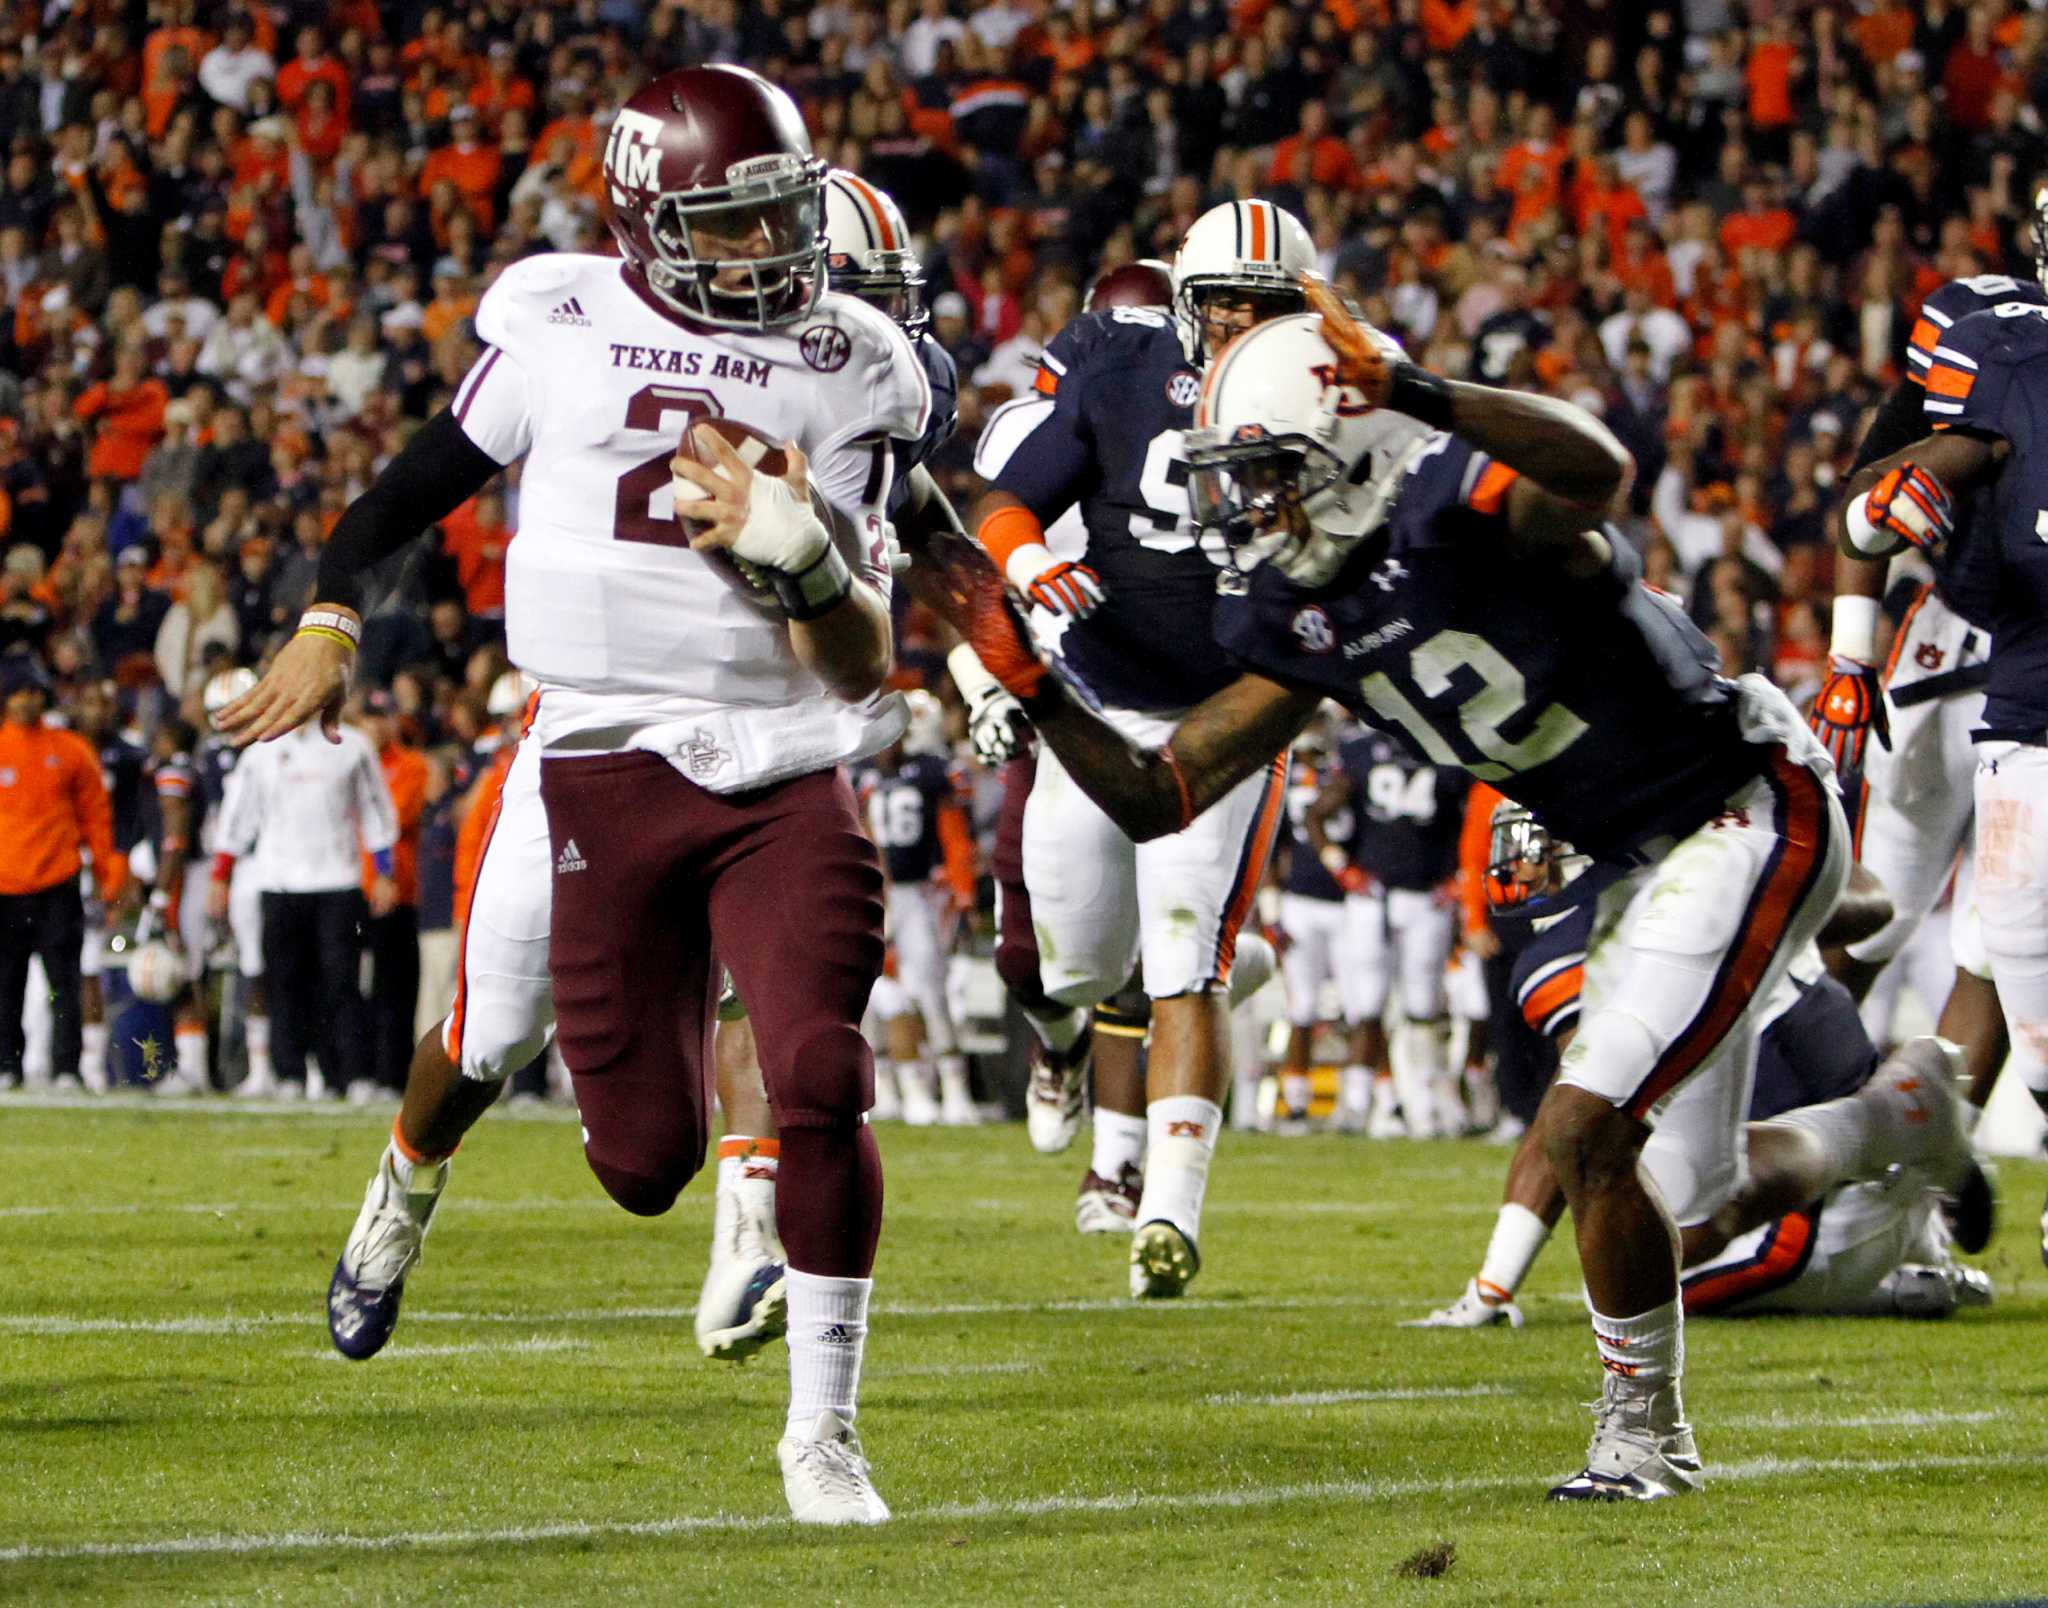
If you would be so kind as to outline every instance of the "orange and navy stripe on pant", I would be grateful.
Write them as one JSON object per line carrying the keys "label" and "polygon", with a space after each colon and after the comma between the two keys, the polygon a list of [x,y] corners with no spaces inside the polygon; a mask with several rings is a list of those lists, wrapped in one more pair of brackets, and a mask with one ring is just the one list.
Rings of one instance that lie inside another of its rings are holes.
{"label": "orange and navy stripe on pant", "polygon": [[1685,1316],[1703,1316],[1724,1313],[1790,1285],[1807,1269],[1816,1245],[1821,1205],[1817,1204],[1784,1216],[1769,1226],[1754,1254],[1739,1263],[1709,1267],[1681,1281]]}
{"label": "orange and navy stripe on pant", "polygon": [[[1879,696],[1888,698],[1892,680],[1917,617],[1934,588],[1927,582],[1917,591],[1898,624],[1880,679],[1881,687]],[[1868,785],[1860,769],[1852,778],[1844,778],[1845,784],[1853,784],[1854,796],[1844,800],[1851,826],[1851,855],[1860,861],[1868,801]]]}
{"label": "orange and navy stripe on pant", "polygon": [[1239,931],[1252,908],[1264,877],[1267,860],[1277,835],[1287,789],[1287,757],[1284,753],[1271,763],[1255,820],[1248,831],[1219,926],[1210,981],[1220,985],[1228,982],[1234,962]]}
{"label": "orange and navy stripe on pant", "polygon": [[1825,784],[1812,770],[1792,762],[1777,748],[1763,777],[1773,794],[1777,841],[1706,995],[1690,1022],[1674,1039],[1623,1109],[1640,1121],[1715,1051],[1758,995],[1766,972],[1794,917],[1807,900],[1826,863],[1830,828]]}

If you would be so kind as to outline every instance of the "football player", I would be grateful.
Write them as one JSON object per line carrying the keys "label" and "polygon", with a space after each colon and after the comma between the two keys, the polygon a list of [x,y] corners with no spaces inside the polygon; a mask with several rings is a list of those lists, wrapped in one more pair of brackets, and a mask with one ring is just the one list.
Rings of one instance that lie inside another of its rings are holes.
{"label": "football player", "polygon": [[[231,1092],[243,1098],[270,1097],[298,1088],[279,1084],[270,1061],[269,1024],[263,994],[261,894],[254,862],[244,858],[233,866],[225,898],[225,915],[215,916],[212,892],[187,900],[187,921],[194,906],[214,933],[225,933],[234,964],[224,983],[221,1028],[224,1051],[230,1050],[239,1031],[246,1063],[246,1072]],[[195,756],[201,863],[210,873],[228,781],[240,750],[219,732],[215,721],[222,710],[256,686],[256,674],[243,666],[215,673],[202,690],[202,707],[207,726]],[[212,947],[203,931],[195,951],[188,932],[188,952],[205,955]]]}
{"label": "football player", "polygon": [[[881,875],[839,766],[882,748],[902,729],[901,700],[876,696],[890,660],[888,506],[900,450],[925,435],[932,404],[923,366],[893,322],[855,298],[825,291],[821,204],[826,175],[790,98],[752,72],[723,66],[671,72],[642,87],[614,118],[604,159],[604,210],[621,258],[559,254],[526,259],[499,275],[476,314],[486,349],[447,410],[427,423],[344,518],[323,553],[317,602],[264,681],[223,719],[244,741],[274,736],[315,712],[329,721],[353,652],[359,574],[520,457],[529,460],[520,536],[507,561],[507,627],[513,661],[540,684],[530,745],[546,818],[524,812],[552,871],[547,953],[562,1052],[574,1081],[590,1166],[619,1204],[642,1216],[663,1213],[704,1159],[718,951],[745,1002],[779,1133],[776,1223],[785,1246],[791,1406],[779,1453],[792,1512],[802,1522],[879,1522],[887,1517],[853,1427],[881,1197],[879,1157],[866,1122],[873,1065],[857,1024],[881,962]],[[420,1130],[407,1126],[408,1105],[364,1212],[376,1232],[417,1243],[459,1134],[493,1095],[451,1044]],[[700,419],[723,416],[790,445],[785,476],[758,474]],[[761,609],[704,556],[723,548],[771,581],[781,618]],[[809,501],[814,490],[865,549],[852,565]],[[368,1307],[351,1294],[347,1255],[336,1281],[343,1306]],[[498,827],[517,794],[509,777]]]}
{"label": "football player", "polygon": [[[1409,1137],[1460,1136],[1465,1126],[1458,1074],[1450,1066],[1446,970],[1458,935],[1454,874],[1469,778],[1461,768],[1417,762],[1391,736],[1367,729],[1348,737],[1338,748],[1338,770],[1304,824],[1320,861],[1345,890],[1345,916],[1357,980],[1358,1059],[1376,1068],[1392,1065],[1392,1082],[1375,1088],[1398,1094]],[[1400,978],[1405,1043],[1403,1056],[1392,1059],[1383,1019],[1391,982]],[[1339,809],[1347,810],[1356,824],[1349,846],[1330,839],[1326,822]]]}
{"label": "football player", "polygon": [[[1307,822],[1338,774],[1327,742],[1312,725],[1294,746],[1287,800],[1287,829],[1275,916],[1282,942],[1281,965],[1290,1029],[1280,1077],[1281,1119],[1305,1119],[1310,1107],[1312,1046],[1326,987],[1334,989],[1346,1034],[1355,1039],[1360,1029],[1362,1003],[1357,995],[1363,973],[1351,949],[1345,921],[1345,892],[1311,843]],[[1335,1126],[1350,1132],[1364,1129],[1371,1101],[1372,1074],[1356,1054],[1341,1074]],[[1354,817],[1348,805],[1324,811],[1320,827],[1325,841],[1345,848],[1353,841]]]}
{"label": "football player", "polygon": [[[1048,398],[974,510],[976,537],[1021,596],[1066,621],[1057,643],[1062,671],[1119,730],[1143,742],[1163,739],[1179,714],[1230,682],[1226,655],[1199,625],[1213,601],[1221,549],[1205,548],[1190,514],[1180,447],[1200,387],[1199,371],[1238,332],[1302,305],[1296,275],[1314,262],[1314,247],[1299,220],[1264,201],[1225,203],[1195,220],[1174,259],[1174,313],[1132,306],[1081,315],[1043,353],[1038,389]],[[1137,1298],[1178,1296],[1198,1270],[1200,1212],[1231,1074],[1227,996],[1240,940],[1284,806],[1285,768],[1280,756],[1238,784],[1222,807],[1157,842],[1139,845],[1065,772],[1060,756],[1041,753],[1023,824],[1023,865],[1040,952],[1038,981],[1047,1005],[1031,1016],[1049,1064],[1032,1087],[1068,1140],[1080,1125],[1085,1069],[1079,1049],[1090,1007],[1117,991],[1138,963],[1153,1006],[1144,1116],[1145,1183],[1130,1258],[1130,1289]],[[1078,504],[1088,540],[1079,558],[1060,558],[1046,542],[1047,526]],[[1107,1153],[1100,1123],[1094,1173],[1114,1178],[1140,1147],[1134,1119],[1117,1155]]]}
{"label": "football player", "polygon": [[[1910,545],[1985,578],[1991,641],[1982,718],[1975,730],[1975,899],[1979,932],[2010,1033],[2012,1064],[2038,1103],[2048,1110],[2048,833],[2040,825],[2048,819],[2048,546],[2043,543],[2041,509],[2048,506],[2048,461],[2035,426],[2048,386],[2048,304],[2027,296],[1969,316],[1945,332],[1927,372],[1924,414],[1929,433],[1872,465],[1877,482],[1846,505],[1840,535],[1845,550],[1877,560]],[[2037,229],[2048,230],[2048,185],[2037,196]],[[1959,528],[1955,500],[1973,498],[1973,518]],[[2048,1260],[2048,1212],[2043,1215],[2043,1256]]]}
{"label": "football player", "polygon": [[[1916,1040],[1883,1066],[1846,989],[1823,971],[1816,948],[1796,959],[1763,1013],[1746,1133],[1745,1181],[1715,1216],[1680,1235],[1687,1316],[1770,1310],[1894,1312],[1933,1317],[1989,1298],[1988,1280],[1950,1258],[1936,1210],[1946,1195],[1973,1182],[1976,1227],[1965,1248],[1981,1250],[1990,1232],[1989,1184],[1974,1165],[1955,1104],[1926,1106],[1921,1092],[1947,1083],[1937,1040]],[[1535,928],[1515,965],[1514,994],[1531,1029],[1563,1052],[1576,1029],[1598,886],[1571,884],[1588,868],[1518,805],[1497,808],[1487,880],[1496,918]],[[1506,1194],[1478,1274],[1454,1303],[1403,1326],[1469,1328],[1523,1324],[1514,1297],[1563,1211],[1563,1196],[1540,1148],[1526,1135],[1510,1166]],[[1875,930],[1890,918],[1890,904],[1870,873],[1859,869],[1822,936],[1839,941]],[[1850,1176],[1832,1174],[1828,1147],[1811,1138],[1823,1125],[1858,1131]]]}
{"label": "football player", "polygon": [[1188,458],[1197,517],[1226,542],[1232,562],[1215,606],[1215,638],[1245,670],[1145,748],[1088,710],[1037,656],[999,587],[962,575],[953,595],[956,617],[990,669],[1018,698],[1063,771],[1136,840],[1177,833],[1270,764],[1328,696],[1399,735],[1417,757],[1490,780],[1617,871],[1599,899],[1582,1026],[1537,1121],[1572,1210],[1605,1383],[1586,1469],[1552,1490],[1554,1499],[1654,1499],[1698,1488],[1702,1465],[1682,1409],[1677,1227],[1708,1221],[1741,1179],[1741,1099],[1753,1065],[1752,1015],[1835,904],[1847,874],[1846,834],[1827,756],[1781,693],[1757,676],[1732,683],[1713,673],[1704,642],[1639,582],[1634,549],[1600,524],[1626,491],[1632,464],[1599,421],[1568,403],[1439,378],[1400,359],[1391,341],[1358,325],[1320,282],[1309,282],[1320,316],[1283,317],[1242,334],[1207,373]]}
{"label": "football player", "polygon": [[[893,1057],[893,1068],[877,1070],[878,1080],[893,1071],[900,1083],[904,1116],[915,1124],[936,1119],[948,1125],[973,1125],[979,1121],[947,996],[948,935],[962,911],[972,909],[975,885],[974,852],[966,808],[964,779],[945,754],[942,710],[930,693],[916,691],[906,695],[910,711],[907,733],[855,773],[855,789],[887,879],[886,900],[898,981],[920,1031],[914,1055]],[[932,1063],[936,1062],[937,1100],[932,1097]]]}
{"label": "football player", "polygon": [[[1968,854],[1977,756],[1971,735],[1983,718],[1996,567],[1963,555],[1988,551],[1961,539],[1933,558],[1934,582],[1902,580],[1901,616],[1881,673],[1877,668],[1880,600],[1886,597],[1887,561],[1858,554],[1837,555],[1830,668],[1812,709],[1813,727],[1830,748],[1849,786],[1858,860],[1873,871],[1892,896],[1897,914],[1882,931],[1829,957],[1830,968],[1860,1000],[1937,903],[1960,854]],[[1873,465],[1926,434],[1928,382],[1950,330],[1970,315],[2000,306],[2048,305],[2048,222],[2038,198],[2032,224],[2037,284],[1993,273],[1952,280],[1928,297],[1910,333],[1907,368],[1862,439],[1844,495],[1845,503],[1874,486]],[[1971,1052],[1973,1096],[1980,1104],[2008,1051],[1995,986],[1959,963],[1938,1030]]]}

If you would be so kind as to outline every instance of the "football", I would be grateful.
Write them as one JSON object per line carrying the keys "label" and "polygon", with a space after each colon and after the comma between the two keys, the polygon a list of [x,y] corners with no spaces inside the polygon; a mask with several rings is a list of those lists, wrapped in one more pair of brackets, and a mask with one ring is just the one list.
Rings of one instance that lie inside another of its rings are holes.
{"label": "football", "polygon": [[[779,442],[740,421],[723,417],[700,418],[681,440],[679,452],[697,462],[708,462],[705,454],[696,449],[694,427],[706,427],[721,436],[756,473],[781,478],[788,470],[788,456]],[[780,620],[785,614],[770,582],[753,566],[724,549],[706,549],[700,553],[714,573],[749,607],[766,616]],[[810,492],[813,509],[825,524],[849,566],[859,574],[865,559],[864,549],[851,525],[825,502],[813,484]],[[676,519],[686,536],[695,535],[698,524],[689,517],[688,503],[704,495],[694,486],[679,479],[675,481]]]}

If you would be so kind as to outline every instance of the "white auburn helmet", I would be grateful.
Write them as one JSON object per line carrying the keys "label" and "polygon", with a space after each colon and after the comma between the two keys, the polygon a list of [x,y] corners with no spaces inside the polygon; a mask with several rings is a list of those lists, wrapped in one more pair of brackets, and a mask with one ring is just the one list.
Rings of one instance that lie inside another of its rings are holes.
{"label": "white auburn helmet", "polygon": [[152,937],[139,942],[129,950],[126,963],[127,979],[132,993],[140,1000],[153,1003],[166,1003],[176,998],[190,979],[186,957],[163,937]]}
{"label": "white auburn helmet", "polygon": [[947,750],[944,726],[944,710],[939,700],[929,692],[921,689],[912,689],[904,694],[909,715],[903,741],[905,754],[944,754]]}
{"label": "white auburn helmet", "polygon": [[1200,302],[1207,292],[1224,288],[1256,296],[1290,298],[1292,307],[1303,305],[1298,276],[1315,268],[1318,256],[1307,229],[1294,215],[1267,201],[1231,201],[1205,211],[1189,228],[1173,261],[1172,276],[1175,312],[1200,335]]}
{"label": "white auburn helmet", "polygon": [[[1337,383],[1337,356],[1322,336],[1320,318],[1306,314],[1270,320],[1238,336],[1209,368],[1186,441],[1194,517],[1205,530],[1220,531],[1234,568],[1243,573],[1270,561],[1294,583],[1311,587],[1328,584],[1362,541],[1382,525],[1410,465],[1434,432],[1405,415],[1371,406],[1357,389]],[[1370,326],[1360,326],[1395,353],[1395,342]],[[1305,532],[1284,515],[1290,507],[1305,515]]]}
{"label": "white auburn helmet", "polygon": [[913,341],[925,330],[929,316],[921,295],[924,279],[903,215],[892,197],[845,168],[831,169],[824,188],[824,229],[827,245],[827,271],[830,288],[854,295],[888,315]]}
{"label": "white auburn helmet", "polygon": [[235,667],[218,672],[207,681],[202,692],[202,708],[209,719],[230,703],[243,696],[257,685],[258,679],[254,672],[246,667]]}

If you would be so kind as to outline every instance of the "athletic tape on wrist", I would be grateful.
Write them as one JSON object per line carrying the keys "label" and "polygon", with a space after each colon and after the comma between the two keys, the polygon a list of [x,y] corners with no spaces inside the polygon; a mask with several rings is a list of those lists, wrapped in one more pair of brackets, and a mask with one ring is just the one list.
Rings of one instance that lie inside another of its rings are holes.
{"label": "athletic tape on wrist", "polygon": [[1870,665],[1876,660],[1876,634],[1879,611],[1878,599],[1851,594],[1837,597],[1834,602],[1831,629],[1830,653]]}
{"label": "athletic tape on wrist", "polygon": [[828,544],[820,557],[804,570],[795,574],[771,569],[767,571],[782,608],[792,621],[811,621],[831,611],[850,593],[852,582],[851,572],[835,546]]}

